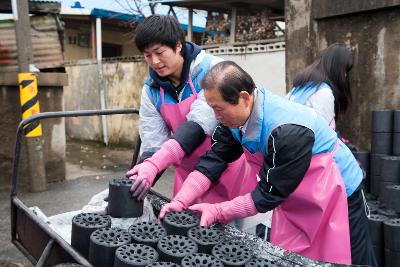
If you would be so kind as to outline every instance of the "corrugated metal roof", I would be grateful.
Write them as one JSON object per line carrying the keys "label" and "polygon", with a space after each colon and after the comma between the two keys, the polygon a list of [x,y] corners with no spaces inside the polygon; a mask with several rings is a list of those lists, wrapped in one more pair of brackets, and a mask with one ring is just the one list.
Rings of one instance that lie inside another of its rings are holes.
{"label": "corrugated metal roof", "polygon": [[[49,68],[58,67],[63,65],[63,56],[61,43],[57,25],[56,17],[51,15],[45,16],[31,16],[32,47],[33,51],[34,63],[37,68]],[[13,20],[2,20],[0,23],[0,72],[16,71],[18,67],[17,51],[15,35],[15,28]]]}
{"label": "corrugated metal roof", "polygon": [[159,3],[165,5],[188,8],[198,9],[202,10],[215,11],[230,12],[232,7],[236,7],[240,11],[244,12],[252,10],[258,10],[262,9],[267,8],[274,10],[278,14],[284,15],[284,0],[241,0],[243,1],[231,0],[218,1],[212,0],[149,0],[149,2],[154,4]]}
{"label": "corrugated metal roof", "polygon": [[[196,33],[203,33],[205,29],[204,27],[196,26],[192,26],[192,31]],[[181,23],[180,26],[181,24],[182,29],[187,31],[188,29],[188,25],[186,24]]]}
{"label": "corrugated metal roof", "polygon": [[118,12],[102,9],[93,8],[91,12],[91,15],[96,17],[98,18],[113,19],[123,21],[133,21],[142,22],[144,19],[144,17],[139,15],[130,14]]}
{"label": "corrugated metal roof", "polygon": [[44,0],[29,0],[29,2],[35,2],[50,3],[60,3],[60,1],[56,1]]}

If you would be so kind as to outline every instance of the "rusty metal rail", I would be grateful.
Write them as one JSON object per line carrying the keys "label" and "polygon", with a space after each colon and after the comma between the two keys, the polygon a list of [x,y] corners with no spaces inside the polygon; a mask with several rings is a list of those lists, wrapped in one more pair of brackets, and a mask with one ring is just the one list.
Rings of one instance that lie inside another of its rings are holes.
{"label": "rusty metal rail", "polygon": [[[30,117],[20,122],[17,130],[14,156],[11,195],[10,194],[11,206],[11,238],[12,242],[31,262],[37,266],[52,266],[61,263],[77,263],[86,266],[92,266],[87,260],[78,253],[64,240],[43,221],[36,216],[17,196],[17,184],[19,176],[20,164],[21,143],[24,132],[24,127],[30,123],[50,118],[73,117],[109,115],[126,114],[137,114],[140,112],[136,109],[114,109],[112,110],[90,110],[41,113]],[[134,160],[136,162],[139,152],[140,147],[135,147]]]}

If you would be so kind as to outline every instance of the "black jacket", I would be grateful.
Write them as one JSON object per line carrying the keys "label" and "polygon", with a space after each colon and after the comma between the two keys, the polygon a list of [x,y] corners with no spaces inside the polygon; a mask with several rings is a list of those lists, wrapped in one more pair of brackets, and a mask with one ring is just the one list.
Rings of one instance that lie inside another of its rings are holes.
{"label": "black jacket", "polygon": [[[314,135],[313,131],[303,126],[291,124],[284,124],[273,130],[268,138],[267,154],[264,158],[264,163],[259,172],[260,181],[251,194],[258,212],[265,212],[271,210],[280,204],[289,195],[293,192],[300,183],[309,167],[312,155],[312,148],[314,144]],[[213,144],[211,150],[201,157],[195,169],[201,172],[213,181],[217,181],[228,164],[238,159],[242,155],[244,147],[234,138],[230,129],[220,124],[214,132],[212,140]],[[257,179],[254,177],[246,177],[249,179]]]}

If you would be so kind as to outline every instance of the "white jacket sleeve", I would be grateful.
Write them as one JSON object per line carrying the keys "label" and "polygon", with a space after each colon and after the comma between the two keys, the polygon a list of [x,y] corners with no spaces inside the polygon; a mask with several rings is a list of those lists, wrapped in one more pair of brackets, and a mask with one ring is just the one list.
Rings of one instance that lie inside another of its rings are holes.
{"label": "white jacket sleeve", "polygon": [[141,99],[141,103],[139,113],[139,133],[142,141],[141,148],[141,152],[155,152],[159,150],[162,144],[170,138],[170,131],[168,127],[163,119],[161,115],[155,106],[151,101],[149,97],[148,87],[145,85],[142,90]]}
{"label": "white jacket sleeve", "polygon": [[[188,121],[193,121],[200,125],[204,131],[207,135],[211,136],[215,128],[219,124],[215,117],[215,115],[212,109],[206,102],[204,95],[204,90],[202,89],[198,94],[198,96],[191,106],[190,111],[186,117]],[[191,72],[193,72],[197,65],[203,60],[207,53],[203,50],[196,58],[196,60],[192,63],[191,68]],[[212,60],[210,61],[209,68],[224,60],[218,57],[212,56]]]}
{"label": "white jacket sleeve", "polygon": [[207,103],[204,96],[204,90],[201,90],[198,94],[197,98],[193,103],[191,106],[190,111],[186,117],[188,121],[192,121],[195,122],[201,126],[204,131],[207,135],[211,136],[214,130],[218,124],[218,122],[215,117],[214,111],[212,109]]}
{"label": "white jacket sleeve", "polygon": [[331,128],[335,129],[335,117],[334,102],[335,100],[331,89],[329,88],[322,88],[317,91],[317,92],[310,96],[308,100],[306,102],[306,106],[308,106],[312,108],[321,116],[326,120],[331,127]]}

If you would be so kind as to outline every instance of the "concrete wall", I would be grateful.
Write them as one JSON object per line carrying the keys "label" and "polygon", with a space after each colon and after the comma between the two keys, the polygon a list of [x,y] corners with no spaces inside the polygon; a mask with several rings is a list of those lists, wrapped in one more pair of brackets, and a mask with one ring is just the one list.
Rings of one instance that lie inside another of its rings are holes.
{"label": "concrete wall", "polygon": [[[102,84],[99,84],[97,69],[97,63],[93,60],[81,60],[66,66],[66,72],[68,73],[69,85],[64,88],[64,96],[65,110],[77,110],[100,109],[100,93],[99,86],[103,86],[105,91],[106,104],[106,108],[139,108],[141,90],[147,76],[148,67],[146,61],[124,62],[103,62],[102,67],[103,75]],[[259,53],[235,54],[229,54],[217,55],[223,58],[235,61],[252,75],[257,85],[267,87],[275,93],[281,95],[285,95],[285,82],[284,69],[285,59],[284,46],[280,46],[276,51]],[[126,145],[133,146],[137,133],[137,115],[116,115],[107,117],[107,133],[109,137],[109,141],[111,145]],[[82,117],[78,118],[66,118],[66,132],[68,137],[84,140],[99,141],[103,141],[102,125],[100,117]]]}
{"label": "concrete wall", "polygon": [[338,128],[344,136],[348,138],[354,143],[364,148],[369,148],[370,141],[371,111],[378,108],[400,108],[400,0],[382,0],[360,1],[351,0],[333,4],[326,0],[285,0],[286,26],[286,75],[287,89],[290,89],[291,81],[298,70],[311,63],[316,55],[323,49],[335,42],[344,43],[352,51],[354,64],[351,74],[351,85],[353,96],[353,103],[347,114],[339,119]]}
{"label": "concrete wall", "polygon": [[[13,162],[16,132],[18,125],[21,120],[19,93],[19,88],[10,86],[0,86],[0,127],[3,131],[0,131],[0,138],[1,142],[0,149],[0,189],[10,186],[10,181],[12,174],[12,166]],[[46,173],[46,177],[48,181],[56,181],[65,179],[65,128],[64,119],[42,120],[43,137],[44,143],[43,149]],[[62,102],[63,92],[62,87],[39,87],[39,100],[41,112],[52,111],[59,111],[63,110]],[[25,185],[29,176],[26,152],[27,154],[27,150],[23,144],[21,155],[21,161],[20,184]]]}
{"label": "concrete wall", "polygon": [[222,46],[218,48],[208,49],[207,51],[226,60],[231,60],[235,62],[251,75],[258,87],[266,87],[274,93],[283,96],[286,94],[285,71],[285,44],[282,42],[274,44],[264,45],[236,46],[234,47]]}
{"label": "concrete wall", "polygon": [[[102,84],[99,84],[97,69],[97,64],[93,61],[82,61],[66,67],[69,79],[69,86],[65,87],[64,100],[66,110],[77,110],[100,109],[100,95],[99,86],[103,86],[105,91],[106,104],[106,108],[110,109],[121,108],[139,108],[141,90],[147,76],[147,65],[146,61],[128,62],[102,63],[102,67],[103,75]],[[107,116],[107,124],[109,140],[110,144],[126,144],[132,146],[137,135],[137,115],[115,115],[113,116]],[[74,138],[85,140],[103,141],[103,137],[100,117],[83,117],[81,118],[70,118],[66,119],[66,128],[67,136]]]}

